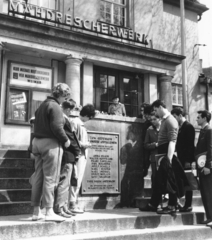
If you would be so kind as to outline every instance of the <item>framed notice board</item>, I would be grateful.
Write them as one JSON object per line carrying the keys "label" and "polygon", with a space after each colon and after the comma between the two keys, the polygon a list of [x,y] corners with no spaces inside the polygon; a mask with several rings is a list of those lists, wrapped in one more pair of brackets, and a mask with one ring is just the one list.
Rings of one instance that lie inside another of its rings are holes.
{"label": "framed notice board", "polygon": [[119,173],[119,134],[115,133],[93,132],[89,131],[88,133],[89,137],[92,147],[88,149],[87,163],[85,172],[84,177],[82,183],[82,194],[120,194]]}

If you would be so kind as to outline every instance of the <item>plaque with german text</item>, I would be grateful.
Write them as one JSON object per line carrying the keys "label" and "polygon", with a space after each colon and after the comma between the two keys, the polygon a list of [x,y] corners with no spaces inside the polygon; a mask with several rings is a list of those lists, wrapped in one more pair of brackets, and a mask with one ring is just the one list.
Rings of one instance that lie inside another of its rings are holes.
{"label": "plaque with german text", "polygon": [[95,132],[88,132],[90,142],[92,146],[88,149],[87,162],[84,177],[82,183],[82,194],[120,194],[119,185],[119,134],[115,133]]}

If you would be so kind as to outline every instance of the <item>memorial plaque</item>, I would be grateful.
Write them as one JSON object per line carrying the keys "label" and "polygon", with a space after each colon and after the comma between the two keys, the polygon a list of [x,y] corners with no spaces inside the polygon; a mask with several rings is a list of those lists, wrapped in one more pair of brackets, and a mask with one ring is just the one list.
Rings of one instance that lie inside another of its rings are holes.
{"label": "memorial plaque", "polygon": [[85,172],[82,184],[82,194],[102,194],[106,193],[115,194],[120,193],[119,188],[119,134],[115,133],[95,132],[88,132],[89,137],[92,147],[88,149],[87,163]]}

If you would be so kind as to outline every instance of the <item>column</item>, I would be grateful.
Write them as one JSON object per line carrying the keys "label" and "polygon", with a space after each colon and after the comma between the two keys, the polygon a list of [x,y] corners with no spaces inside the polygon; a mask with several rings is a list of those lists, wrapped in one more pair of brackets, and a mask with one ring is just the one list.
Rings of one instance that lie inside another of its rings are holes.
{"label": "column", "polygon": [[164,75],[160,75],[159,78],[160,85],[159,94],[159,99],[164,101],[168,110],[171,111],[172,109],[172,86],[171,84],[172,76]]}
{"label": "column", "polygon": [[158,90],[157,87],[158,89],[157,82],[157,75],[155,74],[144,74],[144,102],[151,103],[158,99],[157,94]]}
{"label": "column", "polygon": [[66,65],[66,84],[68,84],[71,89],[71,98],[76,101],[77,104],[80,104],[80,66],[83,60],[75,58],[70,55],[70,57],[69,55],[65,61]]}
{"label": "column", "polygon": [[82,94],[82,105],[84,105],[88,103],[93,103],[93,93],[94,95],[93,88],[93,63],[84,61],[83,66],[83,71]]}

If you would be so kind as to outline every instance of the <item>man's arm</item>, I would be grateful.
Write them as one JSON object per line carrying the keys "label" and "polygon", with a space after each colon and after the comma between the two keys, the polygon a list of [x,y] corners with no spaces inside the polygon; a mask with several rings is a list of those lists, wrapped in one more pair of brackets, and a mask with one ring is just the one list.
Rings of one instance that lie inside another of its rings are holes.
{"label": "man's arm", "polygon": [[172,159],[175,151],[176,142],[172,141],[170,141],[168,147],[168,151],[167,156],[170,162],[171,163],[172,163]]}
{"label": "man's arm", "polygon": [[157,148],[156,147],[156,142],[153,142],[151,141],[150,132],[151,131],[147,130],[144,143],[144,148],[150,150]]}

